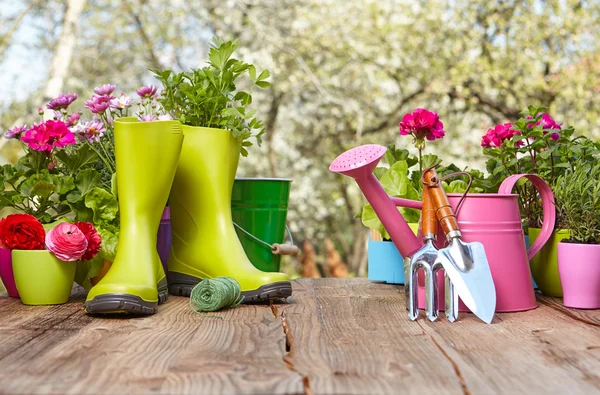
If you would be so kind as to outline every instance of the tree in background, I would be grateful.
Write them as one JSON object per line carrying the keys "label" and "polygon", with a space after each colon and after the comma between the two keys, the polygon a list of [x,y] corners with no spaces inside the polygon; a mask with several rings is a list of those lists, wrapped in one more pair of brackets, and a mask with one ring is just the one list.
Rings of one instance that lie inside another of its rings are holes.
{"label": "tree in background", "polygon": [[[600,90],[600,24],[600,3],[592,0],[508,0],[503,2],[376,0],[303,0],[257,0],[237,1],[207,0],[200,2],[145,0],[54,0],[42,2],[22,1],[12,14],[0,14],[0,67],[10,61],[10,48],[19,44],[20,25],[36,25],[36,34],[27,45],[27,56],[48,58],[48,64],[68,65],[60,90],[87,94],[92,87],[110,81],[126,92],[151,79],[147,68],[167,66],[180,70],[203,65],[207,42],[214,33],[225,38],[239,37],[242,59],[272,71],[272,89],[255,97],[268,131],[260,154],[241,162],[240,175],[290,177],[294,180],[288,219],[293,231],[320,244],[329,236],[352,273],[365,275],[367,231],[355,217],[362,206],[362,196],[351,180],[328,173],[328,164],[345,149],[363,143],[408,144],[398,138],[397,124],[403,115],[417,107],[427,107],[439,113],[447,131],[446,144],[431,146],[434,153],[461,166],[482,167],[480,137],[489,126],[517,118],[519,111],[529,104],[547,106],[557,121],[573,125],[582,135],[599,136],[600,101],[594,99]],[[4,130],[42,104],[46,86],[38,86],[25,100],[12,100],[1,110],[0,127]],[[70,63],[59,56],[66,25],[73,27],[72,10],[75,4],[85,5],[77,19],[79,24]],[[6,144],[0,152],[8,161],[16,159],[16,147]],[[30,78],[26,69],[18,78]]]}

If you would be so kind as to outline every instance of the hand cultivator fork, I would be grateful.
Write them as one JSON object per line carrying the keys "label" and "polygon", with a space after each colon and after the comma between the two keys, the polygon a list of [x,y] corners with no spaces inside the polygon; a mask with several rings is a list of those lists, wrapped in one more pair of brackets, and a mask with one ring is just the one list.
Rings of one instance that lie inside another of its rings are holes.
{"label": "hand cultivator fork", "polygon": [[[439,270],[444,268],[438,258],[438,249],[434,246],[437,236],[437,219],[428,188],[424,181],[423,190],[422,229],[424,246],[411,256],[404,258],[405,276],[405,290],[408,315],[411,320],[415,320],[419,317],[418,300],[418,272],[420,268],[424,271],[426,305],[426,316],[431,321],[435,321],[438,316],[439,308],[437,304],[438,298],[437,274]],[[453,323],[458,317],[458,297],[452,283],[445,274],[445,313],[448,320]]]}

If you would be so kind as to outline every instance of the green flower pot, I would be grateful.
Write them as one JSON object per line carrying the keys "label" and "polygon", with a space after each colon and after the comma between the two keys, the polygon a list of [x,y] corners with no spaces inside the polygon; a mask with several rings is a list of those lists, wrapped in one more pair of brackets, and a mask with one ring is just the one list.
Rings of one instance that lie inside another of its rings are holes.
{"label": "green flower pot", "polygon": [[13,269],[16,285],[23,304],[28,305],[50,305],[63,304],[67,302],[70,296],[75,277],[76,267],[76,262],[64,262],[55,257],[50,251],[44,250],[12,250]]}
{"label": "green flower pot", "polygon": [[[533,258],[530,262],[531,270],[533,278],[539,289],[544,295],[555,297],[562,297],[563,295],[558,268],[558,243],[562,240],[570,237],[570,232],[567,230],[558,230],[553,232],[552,236],[537,254]],[[529,234],[530,244],[534,243],[542,230],[538,228],[529,228]]]}

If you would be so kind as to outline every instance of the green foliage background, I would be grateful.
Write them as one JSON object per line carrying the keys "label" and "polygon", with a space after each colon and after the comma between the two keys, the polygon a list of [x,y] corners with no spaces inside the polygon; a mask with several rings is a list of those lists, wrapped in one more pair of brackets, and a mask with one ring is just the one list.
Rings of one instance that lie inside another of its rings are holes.
{"label": "green foliage background", "polygon": [[[73,57],[63,91],[79,92],[82,101],[98,83],[117,83],[119,91],[130,93],[142,83],[156,83],[148,68],[184,71],[206,65],[209,39],[215,34],[225,39],[239,38],[239,59],[271,72],[271,87],[254,94],[253,105],[266,126],[263,148],[249,147],[250,156],[242,161],[238,175],[294,178],[289,220],[297,239],[311,239],[319,250],[325,237],[331,238],[353,272],[364,276],[366,264],[366,230],[356,217],[364,202],[353,181],[328,172],[327,167],[338,154],[355,145],[367,143],[392,144],[412,150],[410,139],[398,136],[397,125],[403,114],[421,106],[439,112],[448,136],[429,145],[426,151],[462,168],[485,168],[479,141],[487,129],[497,123],[517,120],[519,111],[531,104],[545,106],[556,120],[575,127],[577,133],[597,138],[600,134],[599,116],[600,70],[600,3],[594,0],[427,1],[389,0],[271,0],[237,1],[88,0],[81,18]],[[51,63],[65,11],[72,0],[32,2],[0,0],[0,71],[16,55]],[[4,130],[17,122],[28,122],[47,98],[42,98],[44,80],[24,69],[15,80],[43,81],[24,97],[5,97],[0,112],[0,129]],[[16,162],[20,149],[12,143],[0,143],[0,162]],[[30,10],[16,29],[11,29],[21,12],[31,5]],[[34,32],[25,37],[25,27]]]}

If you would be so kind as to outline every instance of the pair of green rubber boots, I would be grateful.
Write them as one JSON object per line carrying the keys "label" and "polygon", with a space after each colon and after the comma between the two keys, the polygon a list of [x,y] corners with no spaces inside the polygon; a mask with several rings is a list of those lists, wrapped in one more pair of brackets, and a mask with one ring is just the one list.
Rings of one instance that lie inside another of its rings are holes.
{"label": "pair of green rubber boots", "polygon": [[[120,222],[119,244],[116,257],[108,273],[90,290],[85,303],[86,312],[91,314],[114,313],[155,314],[159,304],[165,302],[169,293],[182,296],[189,296],[193,287],[202,279],[226,276],[235,278],[240,284],[245,303],[266,302],[273,298],[284,298],[290,296],[292,291],[288,277],[282,273],[267,273],[256,269],[248,259],[233,227],[231,212],[231,194],[242,143],[233,138],[229,130],[183,126],[177,121],[138,122],[135,118],[122,118],[115,121],[114,135]],[[170,207],[173,241],[168,262],[169,273],[165,274],[156,248],[157,234],[162,213],[168,199]]]}

